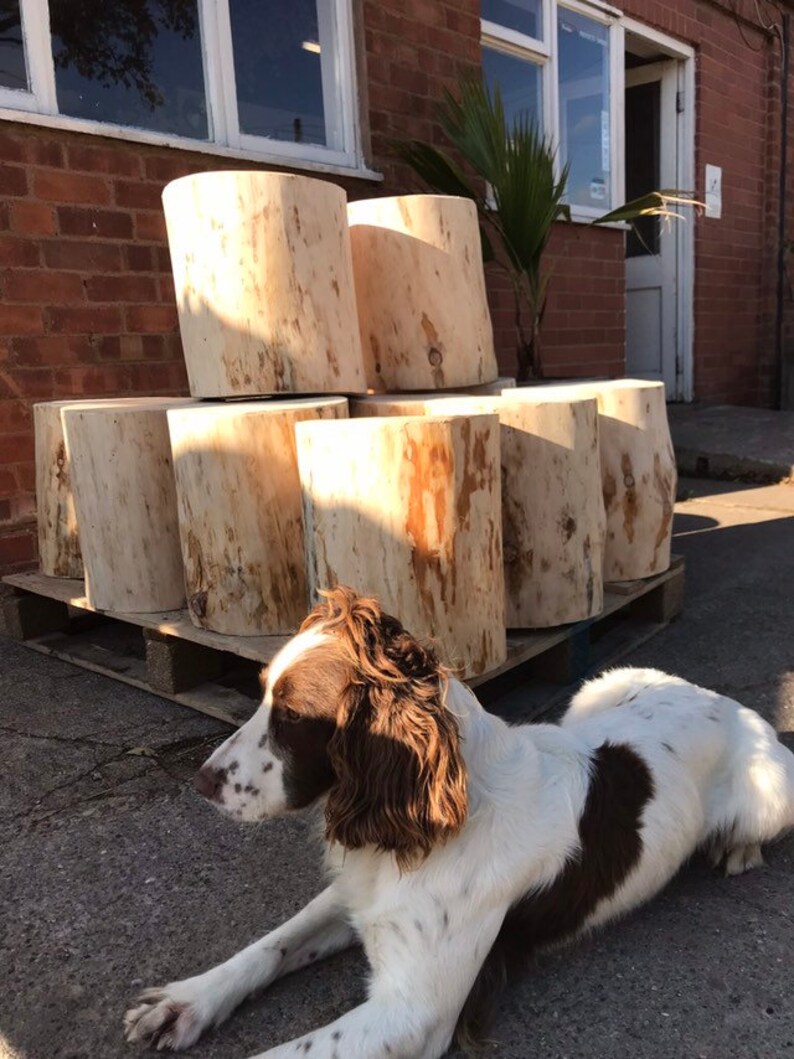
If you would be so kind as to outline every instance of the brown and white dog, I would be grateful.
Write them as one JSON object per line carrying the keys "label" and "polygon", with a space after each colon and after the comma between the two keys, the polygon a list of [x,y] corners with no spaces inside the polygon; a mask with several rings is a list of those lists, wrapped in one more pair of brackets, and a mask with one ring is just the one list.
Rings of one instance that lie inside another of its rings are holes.
{"label": "brown and white dog", "polygon": [[165,1049],[187,1048],[206,1028],[220,1024],[244,998],[283,975],[360,941],[372,966],[367,1001],[330,1024],[264,1053],[256,1059],[309,1055],[311,1059],[437,1059],[457,1036],[464,1042],[482,1033],[489,995],[533,953],[627,912],[656,893],[699,846],[731,875],[761,864],[760,845],[794,824],[794,759],[762,717],[731,700],[654,670],[614,670],[582,688],[560,725],[509,726],[483,710],[476,697],[374,601],[341,587],[329,593],[272,663],[263,681],[264,700],[254,717],[213,754],[196,778],[199,791],[235,819],[253,821],[322,803],[330,885],[291,920],[226,962],[192,978],[147,991],[125,1017],[127,1038]]}

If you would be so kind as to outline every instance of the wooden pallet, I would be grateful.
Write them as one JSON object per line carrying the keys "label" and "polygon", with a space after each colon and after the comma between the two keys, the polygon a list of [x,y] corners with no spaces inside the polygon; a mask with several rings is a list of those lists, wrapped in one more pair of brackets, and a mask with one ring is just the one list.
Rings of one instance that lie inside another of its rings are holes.
{"label": "wooden pallet", "polygon": [[[235,725],[243,723],[258,705],[258,672],[286,642],[287,637],[243,637],[218,634],[193,626],[185,610],[148,614],[128,614],[94,611],[85,598],[83,581],[53,578],[36,573],[6,575],[0,600],[0,631],[36,650],[162,696]],[[685,570],[683,558],[675,557],[668,572],[646,580],[606,585],[604,609],[597,618],[546,631],[508,631],[508,658],[499,668],[469,681],[486,703],[498,709],[500,701],[509,702],[515,688],[534,681],[536,694],[524,698],[527,714],[537,714],[564,687],[648,638],[678,614],[682,608]],[[500,712],[515,712],[511,705]]]}

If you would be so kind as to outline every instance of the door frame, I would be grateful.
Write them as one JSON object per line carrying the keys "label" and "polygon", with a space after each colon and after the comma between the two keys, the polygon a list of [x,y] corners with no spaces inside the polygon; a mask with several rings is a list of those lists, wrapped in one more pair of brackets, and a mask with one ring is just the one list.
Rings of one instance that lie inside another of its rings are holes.
{"label": "door frame", "polygon": [[[686,191],[695,191],[695,52],[693,48],[632,18],[624,17],[620,21],[624,34],[628,33],[647,42],[666,58],[676,60],[678,99],[676,188]],[[683,219],[670,222],[676,225],[676,383],[672,400],[691,402],[694,396],[693,363],[694,319],[694,210],[688,209]],[[625,200],[625,140],[622,134],[619,143],[618,174],[621,185],[621,197]]]}
{"label": "door frame", "polygon": [[[677,310],[678,302],[678,232],[675,227],[679,222],[660,220],[660,241],[657,254],[626,258],[626,294],[627,330],[626,369],[634,371],[634,366],[628,364],[628,348],[629,276],[631,272],[633,282],[631,290],[655,289],[657,274],[660,288],[660,366],[668,400],[680,399],[678,368],[679,355]],[[678,145],[677,141],[678,115],[676,107],[678,84],[678,61],[667,57],[662,57],[657,60],[625,71],[624,93],[635,86],[659,83],[659,126],[658,133],[659,165],[658,188],[678,187]]]}

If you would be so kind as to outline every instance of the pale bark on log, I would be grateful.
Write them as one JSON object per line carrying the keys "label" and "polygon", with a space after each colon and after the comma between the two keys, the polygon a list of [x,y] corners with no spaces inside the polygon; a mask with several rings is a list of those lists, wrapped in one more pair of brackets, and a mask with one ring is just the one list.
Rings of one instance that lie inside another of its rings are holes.
{"label": "pale bark on log", "polygon": [[621,379],[608,381],[567,384],[552,388],[579,395],[595,395],[598,401],[602,484],[607,517],[604,575],[606,581],[620,581],[646,578],[666,571],[670,567],[673,517],[677,485],[677,469],[668,423],[664,383],[646,380]]}
{"label": "pale bark on log", "polygon": [[348,210],[361,338],[369,387],[377,391],[435,390],[478,385],[496,380],[498,373],[484,279],[476,206],[467,199],[432,195],[413,195],[390,198],[378,198],[350,203]]}
{"label": "pale bark on log", "polygon": [[75,403],[61,410],[67,453],[70,463],[86,580],[86,596],[93,609],[141,613],[178,609],[184,605],[185,593],[178,531],[176,497],[166,415],[168,408],[192,403],[188,398],[139,398],[95,405]]}
{"label": "pale bark on log", "polygon": [[345,398],[319,398],[292,401],[244,402],[171,410],[168,417],[176,482],[180,532],[189,614],[194,625],[220,633],[249,636],[293,633],[309,609],[305,566],[301,492],[295,444],[295,424],[305,420],[348,417]]}
{"label": "pale bark on log", "polygon": [[[597,407],[595,399],[548,400],[528,398],[526,390],[510,388],[500,397],[449,398],[442,403],[447,414],[495,413],[499,415],[501,439],[502,503],[507,626],[513,628],[547,628],[595,617],[603,608],[603,562],[606,518],[600,486]],[[442,401],[436,401],[427,408],[432,414],[441,411]]]}
{"label": "pale bark on log", "polygon": [[434,395],[376,396],[354,401],[353,416],[383,416],[493,413],[499,415],[501,442],[502,506],[507,626],[516,628],[551,627],[592,617],[603,609],[603,566],[605,523],[599,464],[597,403],[594,398],[541,397],[542,389],[508,388],[501,397],[480,396],[460,397]]}
{"label": "pale bark on log", "polygon": [[61,409],[76,402],[59,401],[36,404],[33,409],[34,415],[37,517],[39,564],[40,571],[47,576],[70,578],[83,578],[83,566],[69,461],[67,457],[61,418]]}
{"label": "pale bark on log", "polygon": [[181,331],[191,393],[199,398],[277,393],[359,393],[367,391],[358,327],[345,194],[342,188],[325,181],[278,172],[226,172],[198,173],[169,183],[163,195]]}
{"label": "pale bark on log", "polygon": [[310,593],[316,601],[320,589],[342,583],[379,598],[386,611],[395,615],[414,636],[435,639],[445,661],[461,668],[464,675],[479,675],[499,665],[506,659],[499,466],[499,428],[496,416],[456,417],[441,416],[421,418],[372,418],[333,423],[302,423],[296,429],[303,497]]}

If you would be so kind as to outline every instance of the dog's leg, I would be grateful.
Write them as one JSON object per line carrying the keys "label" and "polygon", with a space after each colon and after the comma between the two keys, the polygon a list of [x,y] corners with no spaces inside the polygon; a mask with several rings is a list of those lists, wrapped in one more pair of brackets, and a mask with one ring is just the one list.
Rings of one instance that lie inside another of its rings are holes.
{"label": "dog's leg", "polygon": [[289,921],[223,963],[198,976],[145,991],[124,1018],[127,1041],[144,1041],[160,1049],[178,1050],[189,1047],[208,1027],[219,1025],[249,995],[265,987],[281,976],[348,947],[354,941],[354,932],[348,923],[334,886],[331,885]]}
{"label": "dog's leg", "polygon": [[439,905],[439,928],[426,915],[423,921],[383,922],[378,935],[378,966],[370,983],[368,1000],[331,1023],[256,1055],[251,1059],[289,1059],[305,1055],[310,1059],[440,1059],[450,1046],[459,1015],[484,960],[498,932],[504,916],[504,908],[481,911],[475,924],[455,923],[455,917]]}

